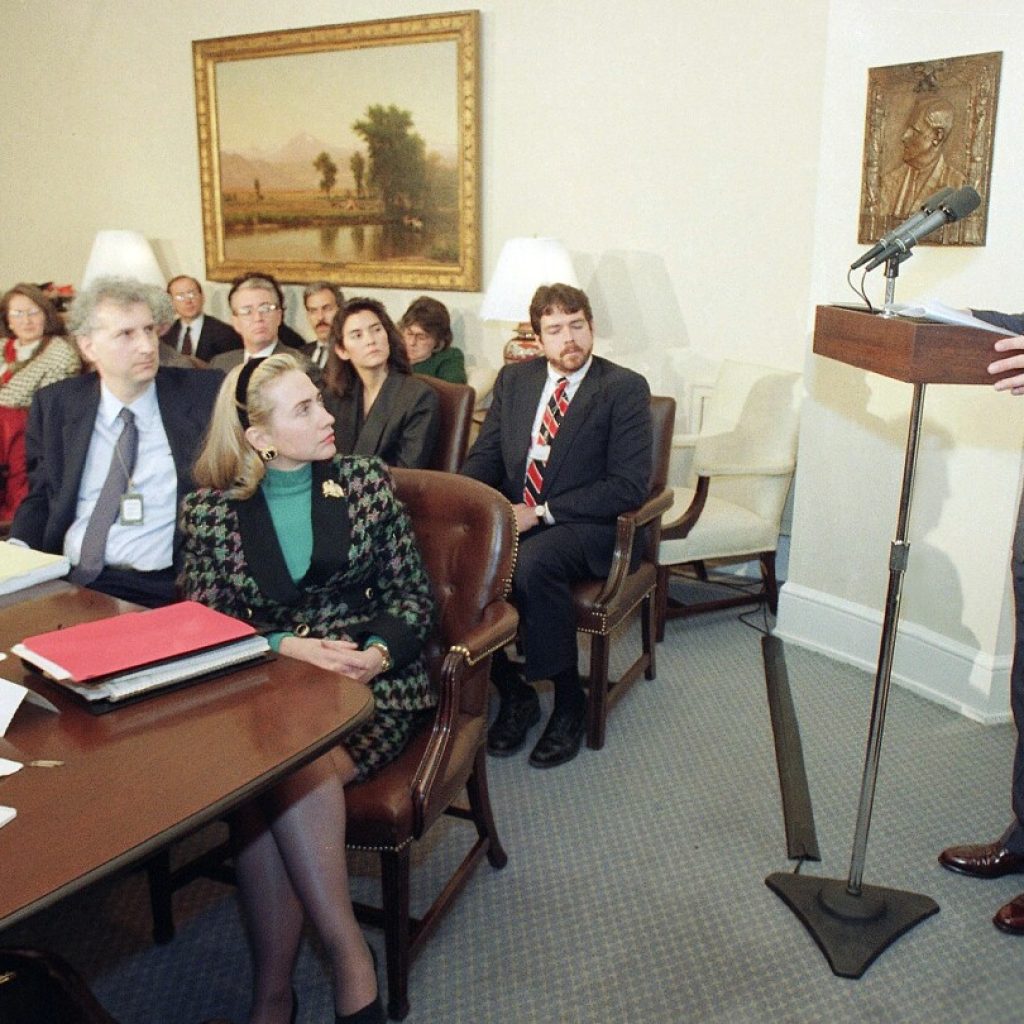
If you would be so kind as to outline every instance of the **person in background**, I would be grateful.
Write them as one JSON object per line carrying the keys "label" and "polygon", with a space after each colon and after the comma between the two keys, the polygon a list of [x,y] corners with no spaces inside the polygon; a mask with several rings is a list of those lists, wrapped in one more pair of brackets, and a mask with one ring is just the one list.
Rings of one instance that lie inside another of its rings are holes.
{"label": "person in background", "polygon": [[168,282],[166,290],[178,316],[162,339],[181,355],[194,357],[208,364],[215,355],[242,348],[242,339],[238,332],[224,322],[210,314],[204,312],[205,298],[199,280],[186,275],[179,275]]}
{"label": "person in background", "polygon": [[59,381],[35,393],[24,438],[30,487],[12,522],[10,538],[42,551],[65,554],[71,563],[70,582],[151,607],[175,601],[175,562],[181,539],[176,529],[178,503],[192,487],[191,466],[207,427],[222,375],[216,371],[162,367],[158,363],[159,340],[152,306],[153,286],[122,278],[100,278],[77,295],[69,314],[69,324],[83,356],[96,371]]}
{"label": "person in background", "polygon": [[423,468],[430,463],[439,430],[439,399],[431,385],[412,376],[401,336],[381,303],[364,297],[350,300],[335,318],[330,334],[331,349],[324,377],[324,402],[335,418],[335,438],[339,452],[378,456],[391,466]]}
{"label": "person in background", "polygon": [[218,395],[209,434],[194,470],[198,489],[183,501],[184,560],[180,586],[185,597],[260,626],[277,652],[350,677],[374,691],[374,717],[325,757],[295,772],[231,818],[239,896],[248,925],[254,959],[253,1023],[297,1019],[291,980],[306,914],[317,928],[333,971],[338,1024],[385,1022],[371,956],[355,919],[348,887],[345,848],[345,782],[366,779],[398,755],[422,722],[422,712],[435,704],[421,652],[432,623],[433,599],[408,515],[395,495],[387,469],[378,459],[336,456],[331,417],[299,354],[286,351],[232,370]]}
{"label": "person in background", "polygon": [[[977,878],[994,879],[1013,874],[1024,874],[1024,496],[1022,496],[1013,545],[1011,562],[1016,620],[1014,653],[1011,671],[1010,695],[1017,736],[1011,783],[1012,820],[1000,837],[991,843],[957,845],[946,848],[939,854],[939,863],[948,870]],[[993,311],[972,310],[973,315],[1014,335],[998,339],[994,346],[1000,357],[988,366],[990,374],[1013,374],[994,382],[995,390],[1019,396],[1024,395],[1024,314],[1006,314]],[[992,923],[1001,931],[1015,935],[1024,935],[1024,891],[996,911]]]}
{"label": "person in background", "polygon": [[314,332],[316,340],[306,345],[303,350],[313,367],[322,372],[325,368],[330,348],[329,339],[331,328],[335,317],[344,304],[344,297],[342,291],[338,286],[328,282],[316,281],[306,286],[303,292],[303,302],[310,325]]}
{"label": "person in background", "polygon": [[467,378],[462,350],[452,345],[453,338],[448,310],[440,301],[427,296],[420,296],[409,307],[399,322],[399,326],[412,372],[434,377],[454,383],[466,384]]}
{"label": "person in background", "polygon": [[0,317],[4,330],[2,361],[0,365],[0,521],[9,522],[28,490],[24,437],[29,407],[36,392],[47,385],[77,374],[82,370],[77,347],[64,337],[64,325],[55,307],[37,286],[23,283],[10,288],[0,300]]}

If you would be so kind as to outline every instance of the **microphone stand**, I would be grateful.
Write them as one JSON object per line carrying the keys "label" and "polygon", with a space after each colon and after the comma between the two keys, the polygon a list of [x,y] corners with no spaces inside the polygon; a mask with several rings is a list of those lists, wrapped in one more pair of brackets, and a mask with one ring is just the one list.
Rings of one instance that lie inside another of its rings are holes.
{"label": "microphone stand", "polygon": [[[940,909],[930,897],[910,892],[861,884],[878,772],[904,578],[909,555],[908,526],[922,421],[925,385],[917,381],[914,386],[895,537],[890,546],[888,582],[872,706],[849,873],[846,881],[780,872],[770,875],[765,883],[782,898],[814,937],[836,976],[860,978],[876,958],[900,936]],[[879,315],[893,318],[892,303],[899,263],[913,255],[903,251],[886,260],[886,309]]]}
{"label": "microphone stand", "polygon": [[914,254],[908,250],[903,252],[898,252],[886,260],[885,269],[886,286],[883,309],[880,315],[886,318],[892,318],[898,315],[893,309],[895,290],[895,283],[899,273],[899,265]]}

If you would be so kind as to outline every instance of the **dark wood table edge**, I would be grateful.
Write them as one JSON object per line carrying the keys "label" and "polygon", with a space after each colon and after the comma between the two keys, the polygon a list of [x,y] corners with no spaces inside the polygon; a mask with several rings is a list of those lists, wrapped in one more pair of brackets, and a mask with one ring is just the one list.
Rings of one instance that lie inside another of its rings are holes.
{"label": "dark wood table edge", "polygon": [[161,833],[68,882],[43,896],[0,919],[0,933],[15,925],[98,882],[137,866],[165,847],[188,837],[219,817],[223,816],[271,787],[274,783],[292,772],[313,762],[346,736],[369,719],[374,707],[372,692],[367,687],[365,704],[359,714],[340,725],[321,740],[271,770],[250,781],[230,795],[218,800]]}

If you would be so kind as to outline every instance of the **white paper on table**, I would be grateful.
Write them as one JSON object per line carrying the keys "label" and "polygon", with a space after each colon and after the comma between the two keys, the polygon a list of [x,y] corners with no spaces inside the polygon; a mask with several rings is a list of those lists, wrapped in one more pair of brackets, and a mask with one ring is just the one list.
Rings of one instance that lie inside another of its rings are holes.
{"label": "white paper on table", "polygon": [[0,757],[0,776],[5,776],[13,774],[22,768],[24,765],[20,762]]}
{"label": "white paper on table", "polygon": [[977,318],[968,310],[951,307],[934,299],[921,299],[905,304],[893,304],[888,308],[897,315],[930,320],[943,323],[965,326],[1005,335],[1009,333],[1005,328],[999,327]]}
{"label": "white paper on table", "polygon": [[10,722],[28,691],[26,687],[0,678],[0,737],[5,735]]}
{"label": "white paper on table", "polygon": [[11,821],[16,815],[17,811],[13,808],[5,806],[0,806],[0,827],[2,827]]}
{"label": "white paper on table", "polygon": [[58,708],[48,700],[19,684],[0,678],[0,737],[4,736],[15,713],[23,700],[49,711],[58,712]]}

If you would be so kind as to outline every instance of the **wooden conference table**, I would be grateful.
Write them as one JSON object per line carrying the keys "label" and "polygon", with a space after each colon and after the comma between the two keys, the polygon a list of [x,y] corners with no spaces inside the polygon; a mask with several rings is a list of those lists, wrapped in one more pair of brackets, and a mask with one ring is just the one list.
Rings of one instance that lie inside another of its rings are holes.
{"label": "wooden conference table", "polygon": [[16,808],[17,816],[0,831],[0,929],[12,924],[103,877],[141,860],[247,800],[293,769],[310,762],[371,715],[371,690],[343,677],[283,657],[94,716],[57,687],[27,671],[9,648],[29,635],[130,610],[136,606],[56,580],[0,599],[0,648],[8,657],[0,662],[0,676],[27,686],[59,707],[59,715],[23,701],[0,744],[0,756],[23,762],[45,758],[64,761],[61,767],[26,767],[0,780],[0,804]]}

